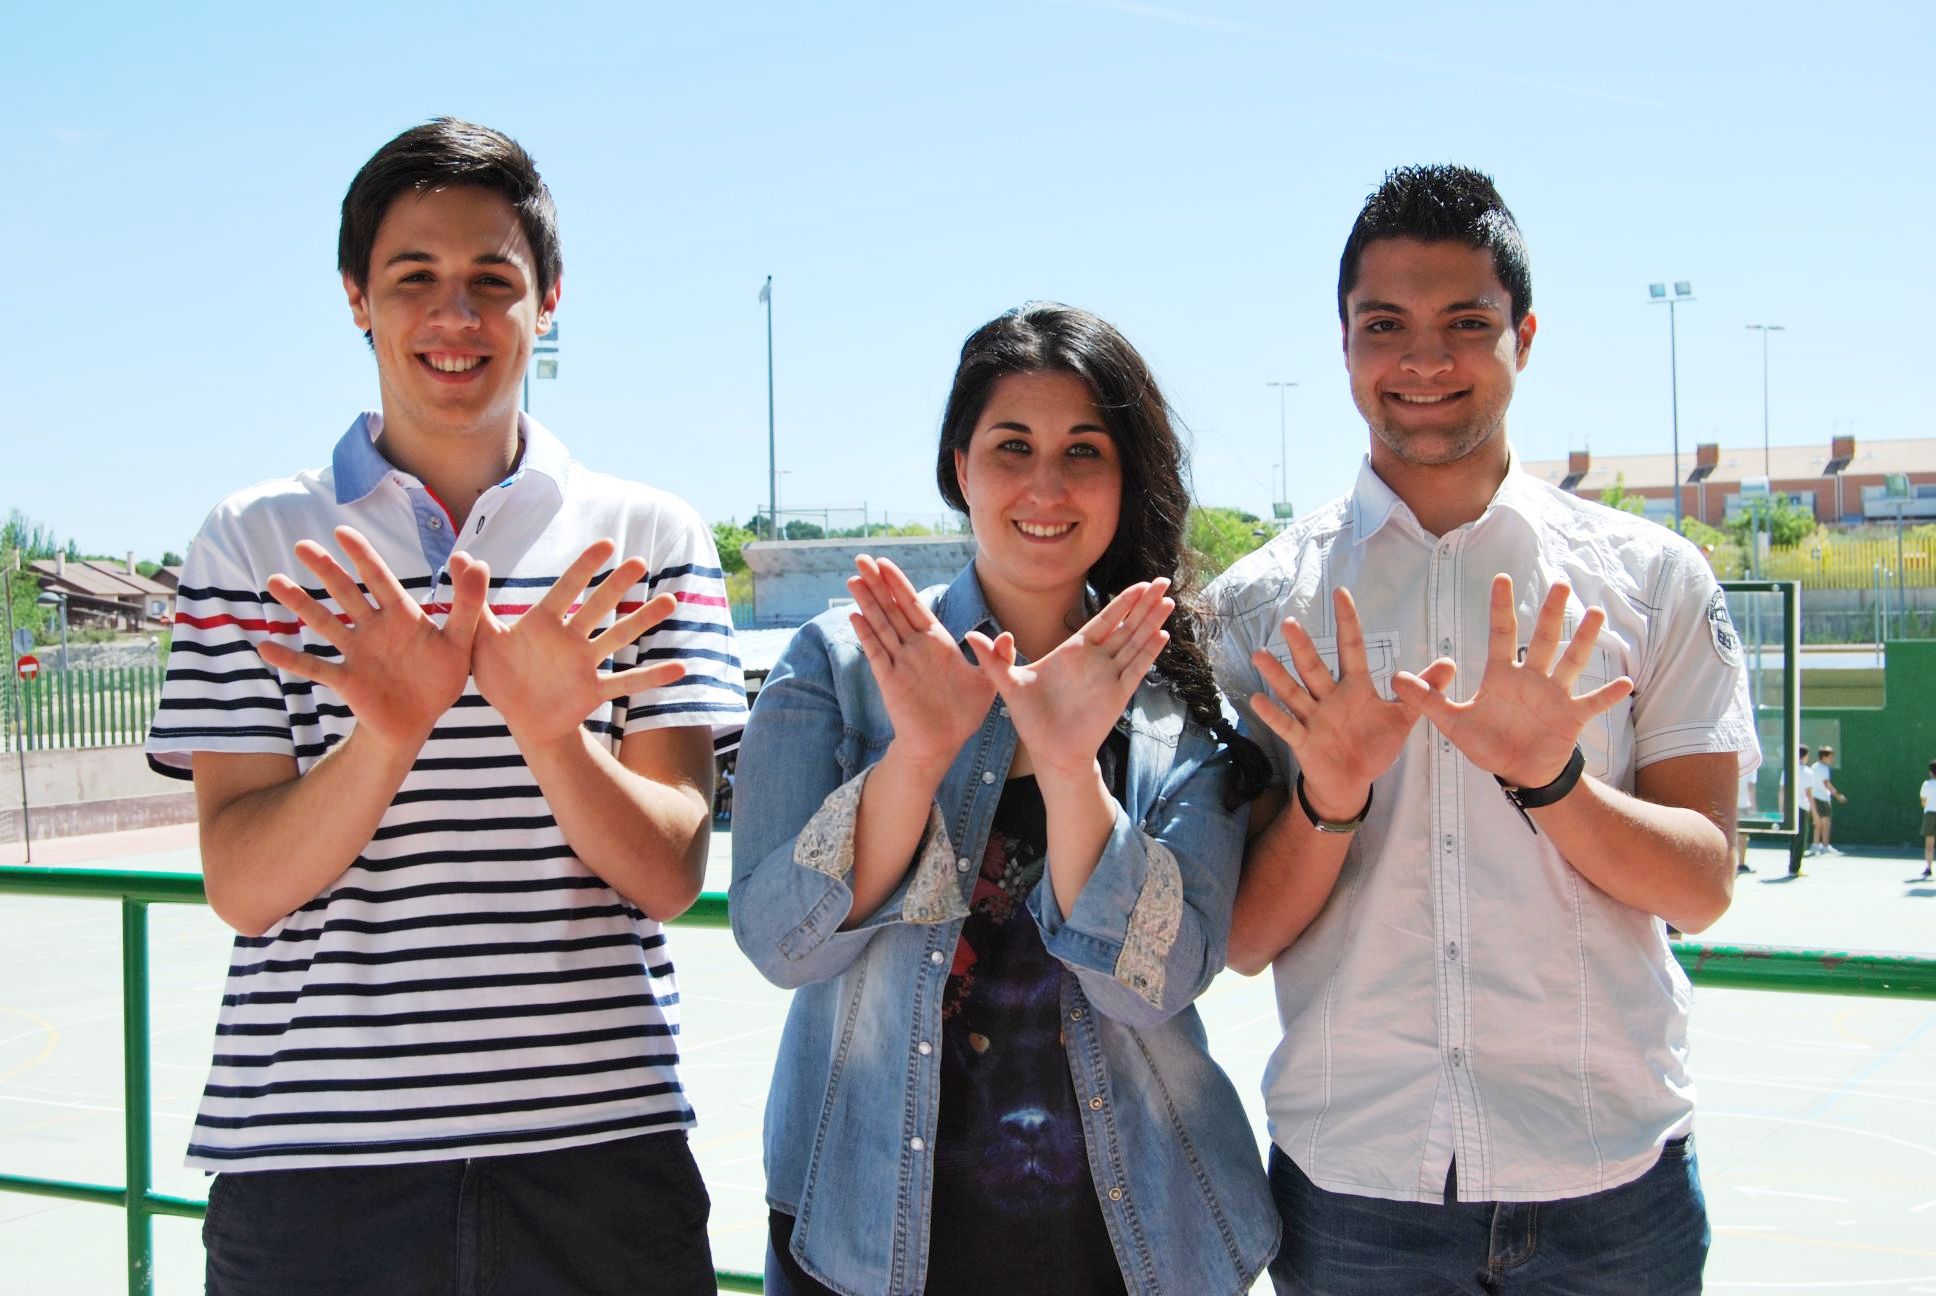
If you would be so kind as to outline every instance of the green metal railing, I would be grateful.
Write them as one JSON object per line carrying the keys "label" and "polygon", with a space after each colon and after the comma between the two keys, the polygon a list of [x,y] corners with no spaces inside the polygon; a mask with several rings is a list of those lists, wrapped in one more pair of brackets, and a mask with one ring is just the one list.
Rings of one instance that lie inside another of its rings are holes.
{"label": "green metal railing", "polygon": [[[152,1190],[147,907],[156,903],[206,903],[203,879],[199,874],[0,866],[0,894],[121,901],[122,957],[125,1188],[0,1174],[0,1190],[124,1207],[129,1296],[149,1296],[153,1289],[152,1218],[158,1214],[201,1219],[206,1202],[158,1194]],[[1750,946],[1710,946],[1681,942],[1674,952],[1692,981],[1699,986],[1808,993],[1936,999],[1936,958]],[[716,928],[729,925],[726,895],[706,892],[677,923]],[[761,1274],[721,1270],[715,1274],[721,1291],[763,1292]]]}
{"label": "green metal railing", "polygon": [[[120,1187],[0,1174],[0,1190],[122,1207],[125,1211],[128,1296],[150,1296],[153,1290],[153,1216],[160,1215],[201,1219],[207,1202],[158,1194],[152,1187],[148,956],[148,905],[159,903],[207,903],[200,874],[61,868],[0,866],[0,894],[121,901],[124,1105],[124,1187]],[[682,926],[727,927],[727,896],[706,892],[678,922]],[[721,1291],[758,1293],[764,1290],[761,1274],[721,1270],[715,1274]]]}
{"label": "green metal railing", "polygon": [[11,669],[0,674],[0,745],[7,750],[38,750],[135,744],[143,741],[155,715],[165,671],[160,663],[120,667],[77,667],[63,671],[44,667],[33,681],[19,681]]}

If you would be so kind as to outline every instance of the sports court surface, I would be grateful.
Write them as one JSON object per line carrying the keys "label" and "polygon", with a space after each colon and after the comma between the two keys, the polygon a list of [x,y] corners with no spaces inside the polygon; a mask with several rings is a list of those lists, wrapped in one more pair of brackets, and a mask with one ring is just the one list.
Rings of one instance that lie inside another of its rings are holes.
{"label": "sports court surface", "polygon": [[[1716,1238],[1708,1271],[1709,1290],[1832,1293],[1936,1292],[1936,1002],[1698,990],[1693,1035],[1701,1107],[1696,1138]],[[0,896],[0,1172],[113,1184],[121,1182],[121,1117],[119,920],[113,903]],[[692,1139],[712,1195],[714,1258],[723,1267],[758,1271],[766,1235],[760,1159],[760,1115],[787,996],[764,982],[739,955],[726,931],[682,929],[671,937],[682,984],[684,1079],[701,1122]],[[1857,855],[1807,861],[1806,877],[1790,881],[1775,849],[1755,849],[1731,911],[1705,940],[1883,951],[1936,952],[1936,885],[1917,881],[1920,859]],[[156,1190],[200,1198],[206,1178],[178,1165],[204,1075],[228,950],[226,931],[204,906],[150,907]],[[0,1192],[0,1291],[12,1296],[114,1296],[124,1290],[121,1213],[110,1208]],[[1262,1142],[1257,1083],[1276,1033],[1270,983],[1226,973],[1201,1002],[1213,1048],[1246,1096]],[[36,844],[34,864],[196,871],[192,826]],[[156,1292],[171,1296],[200,1292],[201,1253],[195,1221],[156,1219]],[[729,841],[716,835],[708,890],[725,890]],[[0,863],[21,863],[19,844],[0,847]]]}

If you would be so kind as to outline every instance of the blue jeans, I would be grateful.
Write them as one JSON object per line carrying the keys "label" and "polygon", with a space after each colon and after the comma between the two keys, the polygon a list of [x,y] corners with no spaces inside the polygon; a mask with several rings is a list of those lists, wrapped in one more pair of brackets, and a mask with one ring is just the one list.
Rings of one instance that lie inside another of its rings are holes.
{"label": "blue jeans", "polygon": [[1274,1198],[1285,1223],[1282,1246],[1270,1269],[1279,1296],[1676,1296],[1700,1292],[1710,1236],[1691,1138],[1666,1143],[1658,1163],[1637,1181],[1587,1196],[1536,1203],[1457,1202],[1449,1183],[1447,1205],[1400,1202],[1326,1191],[1316,1186],[1289,1158],[1273,1146],[1269,1172]]}

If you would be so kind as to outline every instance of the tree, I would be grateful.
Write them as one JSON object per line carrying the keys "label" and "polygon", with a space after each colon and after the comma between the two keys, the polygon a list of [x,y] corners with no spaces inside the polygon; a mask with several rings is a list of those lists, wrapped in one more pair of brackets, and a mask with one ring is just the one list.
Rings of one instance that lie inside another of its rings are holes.
{"label": "tree", "polygon": [[1206,581],[1219,574],[1238,559],[1260,547],[1270,537],[1270,532],[1256,515],[1236,509],[1211,506],[1198,506],[1190,510],[1187,526],[1187,544],[1194,554],[1197,567]]}
{"label": "tree", "polygon": [[184,565],[185,561],[184,557],[176,551],[170,550],[165,550],[160,560],[160,564],[165,567],[172,566],[178,567]]}
{"label": "tree", "polygon": [[1637,516],[1645,516],[1644,497],[1626,492],[1624,485],[1624,474],[1616,474],[1615,482],[1601,492],[1599,502],[1606,506],[1624,511]]}
{"label": "tree", "polygon": [[1815,532],[1819,524],[1812,511],[1794,502],[1784,495],[1771,495],[1761,502],[1743,510],[1725,525],[1737,542],[1747,546],[1752,544],[1752,535],[1758,523],[1760,529],[1769,533],[1771,546],[1782,547],[1796,545]]}
{"label": "tree", "polygon": [[742,551],[744,545],[758,540],[758,535],[753,530],[740,526],[729,520],[713,523],[713,535],[723,570],[729,574],[745,571],[747,567]]}
{"label": "tree", "polygon": [[795,519],[786,523],[783,529],[785,538],[789,540],[816,540],[825,538],[825,532],[821,526],[801,519]]}

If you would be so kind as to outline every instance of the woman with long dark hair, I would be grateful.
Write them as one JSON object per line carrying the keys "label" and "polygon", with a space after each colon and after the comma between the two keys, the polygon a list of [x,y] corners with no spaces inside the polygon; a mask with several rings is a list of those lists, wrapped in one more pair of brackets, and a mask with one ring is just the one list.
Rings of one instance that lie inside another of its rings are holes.
{"label": "woman with long dark hair", "polygon": [[740,749],[732,908],[735,938],[770,980],[796,989],[768,1098],[769,1293],[1246,1292],[1275,1249],[1278,1228],[1253,1136],[1233,1086],[1210,1058],[1193,1002],[1222,967],[1250,797],[1266,777],[1262,755],[1237,732],[1213,685],[1188,587],[1184,459],[1164,401],[1142,358],[1112,326],[1085,311],[1041,303],[1003,314],[967,339],[944,415],[937,467],[942,496],[971,519],[978,555],[951,585],[918,592],[892,562],[861,556],[849,585],[857,607],[819,616],[796,635],[762,689]]}

